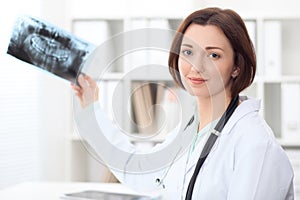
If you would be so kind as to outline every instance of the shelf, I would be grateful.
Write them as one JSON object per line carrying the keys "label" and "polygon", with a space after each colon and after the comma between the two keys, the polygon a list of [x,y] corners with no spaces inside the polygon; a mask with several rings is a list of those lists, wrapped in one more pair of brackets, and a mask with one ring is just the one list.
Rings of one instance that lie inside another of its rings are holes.
{"label": "shelf", "polygon": [[110,73],[105,73],[103,76],[99,77],[100,78],[96,80],[101,81],[103,80],[106,81],[115,81],[120,80],[124,77],[124,73],[118,72],[108,72]]}
{"label": "shelf", "polygon": [[288,76],[284,75],[286,76],[270,77],[261,78],[260,81],[264,83],[283,83],[296,82],[300,82],[300,77],[299,75],[293,76]]}
{"label": "shelf", "polygon": [[300,138],[297,140],[289,140],[277,138],[278,143],[284,148],[285,148],[289,149],[294,148],[300,149]]}
{"label": "shelf", "polygon": [[[276,13],[253,13],[243,14],[248,31],[257,53],[257,72],[253,84],[240,94],[255,97],[261,100],[261,108],[260,113],[266,121],[273,131],[277,141],[284,149],[295,150],[300,150],[300,138],[296,137],[299,130],[295,129],[287,130],[295,124],[289,122],[284,125],[284,120],[291,121],[286,114],[293,113],[289,109],[296,108],[296,100],[285,102],[288,99],[283,96],[287,92],[284,85],[291,84],[300,84],[300,68],[298,60],[300,53],[300,41],[299,37],[300,33],[300,14],[291,13],[287,15],[283,15]],[[165,134],[160,134],[156,136],[143,135],[143,130],[139,130],[138,123],[134,121],[134,115],[138,115],[133,108],[132,99],[135,84],[165,84],[171,88],[175,85],[168,69],[168,49],[155,49],[151,47],[141,48],[135,44],[135,36],[125,41],[120,40],[112,44],[112,49],[108,49],[102,56],[105,57],[106,54],[112,54],[113,61],[109,62],[110,71],[108,71],[98,78],[100,103],[102,108],[107,112],[109,117],[113,117],[111,113],[115,111],[115,116],[121,116],[116,120],[123,129],[132,134],[129,140],[135,145],[144,149],[151,148],[156,144],[161,143],[165,140]],[[185,16],[177,15],[152,14],[154,15],[130,13],[128,16],[123,13],[115,15],[99,14],[97,15],[95,11],[94,14],[81,15],[80,13],[75,17],[71,18],[73,30],[75,30],[75,26],[83,27],[82,31],[77,30],[78,34],[82,33],[85,38],[100,43],[100,41],[108,40],[117,35],[129,31],[136,30],[142,28],[163,28],[172,30],[176,30]],[[177,110],[179,106],[175,103],[165,102],[166,109],[165,116],[157,119],[169,119],[174,121],[163,121],[168,124],[163,133],[168,133],[174,124],[178,124],[176,117]],[[69,138],[76,145],[80,144],[81,140],[79,135],[74,134]],[[184,98],[184,107],[192,105],[190,98]],[[106,35],[101,40],[97,37],[102,34],[103,30],[101,27],[106,27]],[[150,43],[145,34],[140,37],[146,37],[144,45]],[[113,111],[111,102],[115,102],[117,109]],[[289,99],[294,98],[297,94],[296,92],[289,95]],[[149,98],[142,98],[147,99],[155,99],[151,94]],[[115,92],[116,85],[121,87]],[[284,112],[285,108],[290,111],[288,113]],[[121,93],[114,97],[117,92]],[[300,113],[298,117],[300,120]],[[265,42],[269,39],[268,43]]]}
{"label": "shelf", "polygon": [[[283,84],[289,84],[300,83],[300,68],[298,62],[300,41],[298,35],[300,35],[300,16],[290,15],[291,16],[272,15],[272,13],[262,14],[255,15],[243,15],[250,37],[254,44],[258,59],[257,68],[257,74],[253,84],[241,93],[250,96],[262,99],[262,112],[263,116],[271,127],[277,137],[280,137],[282,132],[282,107],[284,107],[282,100],[282,95],[284,91]],[[117,57],[111,65],[111,70],[99,78],[98,82],[119,82],[123,85],[122,96],[125,97],[132,92],[131,85],[135,82],[153,83],[157,82],[172,83],[173,80],[170,74],[167,66],[168,58],[168,52],[155,49],[139,49],[136,51],[128,52],[123,55],[121,51],[133,44],[129,41],[122,41],[114,44],[114,48],[106,53],[113,53]],[[108,15],[104,15],[100,17],[93,17],[89,16],[80,18],[73,18],[72,24],[86,27],[80,23],[91,23],[89,27],[98,31],[99,33],[104,30],[99,28],[106,25],[107,37],[111,37],[124,31],[142,28],[164,28],[176,30],[182,21],[184,16],[175,15],[138,15],[134,14],[129,16],[121,16],[113,17]],[[129,119],[124,114],[123,118],[124,124],[132,125]],[[127,112],[120,109],[119,113]],[[124,106],[124,101],[119,103]],[[105,89],[111,92],[112,89]],[[106,103],[110,104],[108,99]],[[102,107],[108,107],[106,104]],[[125,108],[131,110],[131,107]],[[136,130],[128,128],[133,131]]]}
{"label": "shelf", "polygon": [[[153,145],[164,142],[165,140],[165,136],[158,135],[158,136],[148,138],[150,137],[148,136],[142,136],[141,134],[137,133],[131,133],[133,134],[137,134],[137,136],[133,136],[129,138],[130,141],[135,144],[144,144],[148,143],[149,145]],[[290,140],[278,138],[276,138],[276,139],[280,145],[284,148],[290,148],[288,149],[295,148],[300,149],[300,138],[296,140]],[[70,136],[70,140],[74,142],[80,142],[82,141],[80,137],[80,136],[74,134],[71,138]],[[140,137],[137,137],[138,136]]]}
{"label": "shelf", "polygon": [[282,22],[281,23],[282,29],[282,73],[284,76],[287,75],[296,75],[300,76],[300,71],[298,59],[299,59],[300,51],[299,47],[300,45],[300,40],[298,39],[300,34],[300,19],[283,19],[278,21]]}
{"label": "shelf", "polygon": [[[140,144],[146,143],[153,144],[161,143],[165,140],[165,136],[161,134],[160,134],[156,136],[151,136],[151,137],[148,135],[137,133],[132,133],[132,136],[129,136],[129,141],[135,144],[139,143]],[[75,133],[70,136],[69,140],[73,142],[81,142],[82,140],[82,138],[77,134]]]}
{"label": "shelf", "polygon": [[171,75],[167,74],[159,73],[155,74],[151,73],[141,73],[143,74],[138,75],[140,74],[134,74],[130,75],[130,80],[135,81],[173,81],[173,77],[172,79]]}

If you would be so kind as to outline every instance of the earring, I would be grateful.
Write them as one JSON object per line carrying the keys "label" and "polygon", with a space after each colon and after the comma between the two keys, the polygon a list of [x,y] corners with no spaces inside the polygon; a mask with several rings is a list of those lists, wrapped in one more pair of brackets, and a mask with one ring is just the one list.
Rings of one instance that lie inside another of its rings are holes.
{"label": "earring", "polygon": [[239,75],[235,74],[233,74],[231,75],[233,79],[234,79]]}

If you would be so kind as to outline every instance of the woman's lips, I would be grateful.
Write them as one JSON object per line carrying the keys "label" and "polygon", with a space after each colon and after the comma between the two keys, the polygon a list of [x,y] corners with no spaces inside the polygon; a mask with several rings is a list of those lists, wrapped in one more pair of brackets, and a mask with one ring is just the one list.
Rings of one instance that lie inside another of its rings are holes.
{"label": "woman's lips", "polygon": [[188,78],[192,84],[196,84],[197,85],[205,83],[207,80],[206,80],[202,78],[188,77]]}

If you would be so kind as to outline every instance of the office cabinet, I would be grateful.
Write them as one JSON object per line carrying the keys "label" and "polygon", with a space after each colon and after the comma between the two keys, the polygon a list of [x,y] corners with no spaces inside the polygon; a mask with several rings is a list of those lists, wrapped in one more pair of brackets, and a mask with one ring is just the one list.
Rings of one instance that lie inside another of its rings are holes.
{"label": "office cabinet", "polygon": [[[113,91],[114,83],[123,88],[121,92],[128,97],[137,83],[152,83],[152,88],[154,83],[164,84],[166,88],[174,88],[172,84],[172,79],[167,70],[168,50],[166,47],[171,43],[172,35],[182,20],[182,17],[175,16],[151,17],[139,16],[119,18],[102,18],[75,18],[71,20],[72,27],[74,34],[84,37],[94,43],[99,45],[100,50],[102,44],[113,43],[102,53],[104,59],[106,54],[110,54],[112,59],[101,73],[96,75],[98,80],[99,85],[109,92],[107,95],[102,93],[101,97],[112,95]],[[253,85],[241,93],[261,99],[262,103],[261,113],[273,129],[280,142],[286,143],[291,142],[295,142],[295,139],[300,141],[300,122],[296,119],[300,117],[300,110],[299,105],[300,99],[300,69],[297,57],[300,53],[299,47],[300,41],[297,36],[300,34],[300,17],[286,18],[267,16],[262,16],[254,17],[248,16],[244,18],[251,38],[257,53],[257,73]],[[142,30],[145,28],[149,28],[165,30],[170,32],[170,37],[166,38],[168,45],[161,45],[166,49],[156,49],[155,42],[155,32],[153,32],[153,36],[146,34],[148,30]],[[147,42],[142,41],[140,48],[130,47],[138,38],[122,38],[122,35],[134,35],[134,29],[138,33],[145,34],[138,36]],[[127,124],[129,124],[125,116],[120,120]],[[128,111],[127,105],[122,106]],[[103,107],[111,107],[104,104]],[[110,89],[104,88],[113,87]],[[106,100],[106,103],[111,103]],[[149,46],[146,45],[148,41]]]}
{"label": "office cabinet", "polygon": [[[190,97],[175,86],[167,68],[168,54],[167,44],[160,49],[151,46],[151,42],[157,42],[147,34],[147,30],[168,30],[171,36],[164,41],[170,44],[172,35],[181,22],[184,16],[152,16],[106,17],[100,15],[96,17],[75,17],[70,19],[72,31],[79,36],[98,44],[99,48],[106,43],[111,43],[110,47],[102,55],[110,54],[114,58],[105,68],[102,72],[94,77],[98,82],[100,90],[100,103],[102,108],[107,111],[110,118],[117,121],[121,128],[133,136],[133,141],[142,148],[152,147],[155,143],[163,141],[167,133],[178,124],[178,107],[185,105],[193,105],[193,101]],[[298,191],[298,156],[298,150],[300,144],[300,67],[298,62],[300,41],[300,16],[294,16],[284,17],[279,14],[275,16],[263,15],[245,15],[241,14],[245,21],[257,55],[257,70],[256,77],[252,85],[240,94],[261,99],[261,108],[260,113],[266,120],[272,129],[279,143],[292,155],[291,159],[296,173],[296,191]],[[133,50],[129,46],[134,44],[134,40],[117,40],[123,35],[136,32],[145,33],[139,37],[145,37],[150,46],[142,46]],[[150,134],[151,138],[147,144],[144,139]],[[87,69],[88,74],[94,72]],[[139,108],[134,108],[138,104]],[[144,127],[138,126],[144,124]]]}

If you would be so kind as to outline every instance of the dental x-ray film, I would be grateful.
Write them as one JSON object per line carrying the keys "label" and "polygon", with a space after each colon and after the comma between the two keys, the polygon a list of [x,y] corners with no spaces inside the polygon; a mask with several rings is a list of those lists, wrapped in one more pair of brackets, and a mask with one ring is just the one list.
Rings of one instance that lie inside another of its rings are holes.
{"label": "dental x-ray film", "polygon": [[7,53],[23,61],[31,64],[47,72],[74,83],[76,83],[77,77],[80,73],[83,65],[88,56],[95,47],[95,45],[88,42],[50,23],[40,19],[29,16],[19,16],[16,21],[13,28],[8,48]]}

